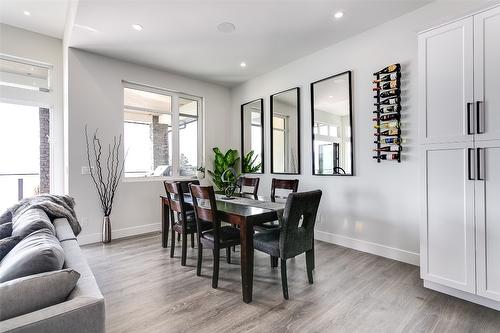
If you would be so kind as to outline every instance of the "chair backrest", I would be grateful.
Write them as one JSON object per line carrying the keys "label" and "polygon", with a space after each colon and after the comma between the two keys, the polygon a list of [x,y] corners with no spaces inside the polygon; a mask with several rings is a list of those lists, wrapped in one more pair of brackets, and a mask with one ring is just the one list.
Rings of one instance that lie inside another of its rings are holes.
{"label": "chair backrest", "polygon": [[[239,178],[238,177],[237,184],[240,189],[240,194],[243,196],[249,196],[253,198],[256,198],[258,194],[258,191],[260,179],[259,178],[243,177],[243,176]],[[247,192],[243,190],[243,187],[251,187],[253,188],[252,192]]]}
{"label": "chair backrest", "polygon": [[278,179],[274,178],[272,179],[271,190],[271,201],[276,201],[276,199],[280,200],[286,200],[288,196],[283,196],[276,193],[276,190],[288,190],[292,192],[290,193],[294,193],[297,192],[298,188],[299,180],[297,179]]}
{"label": "chair backrest", "polygon": [[313,248],[314,236],[314,228],[319,205],[322,194],[322,190],[313,191],[289,194],[283,214],[279,241],[280,255],[283,259],[291,258]]}
{"label": "chair backrest", "polygon": [[214,236],[214,240],[217,244],[219,242],[220,228],[220,221],[217,216],[217,208],[214,189],[213,186],[202,186],[198,185],[190,184],[190,190],[193,202],[194,210],[195,214],[198,233],[198,237],[202,237],[200,225],[201,221],[210,222],[213,224]]}
{"label": "chair backrest", "polygon": [[184,198],[183,193],[180,182],[169,182],[165,181],[164,184],[168,201],[169,203],[170,210],[179,213],[183,213],[184,203]]}

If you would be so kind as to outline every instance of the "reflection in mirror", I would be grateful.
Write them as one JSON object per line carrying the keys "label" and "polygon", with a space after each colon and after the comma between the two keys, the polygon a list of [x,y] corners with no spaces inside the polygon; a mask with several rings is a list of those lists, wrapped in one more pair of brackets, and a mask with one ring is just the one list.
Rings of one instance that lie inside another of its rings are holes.
{"label": "reflection in mirror", "polygon": [[300,174],[300,147],[299,114],[299,88],[296,88],[275,94],[271,96],[271,173]]}
{"label": "reflection in mirror", "polygon": [[351,86],[351,72],[349,71],[312,83],[311,86],[313,148],[313,174],[318,175],[352,175],[353,173],[352,123]]}
{"label": "reflection in mirror", "polygon": [[[260,99],[241,105],[241,115],[242,151],[242,173],[263,173],[263,151],[264,147],[263,138],[263,99]],[[248,155],[253,150],[253,155],[250,160],[251,164],[245,163],[243,158]]]}

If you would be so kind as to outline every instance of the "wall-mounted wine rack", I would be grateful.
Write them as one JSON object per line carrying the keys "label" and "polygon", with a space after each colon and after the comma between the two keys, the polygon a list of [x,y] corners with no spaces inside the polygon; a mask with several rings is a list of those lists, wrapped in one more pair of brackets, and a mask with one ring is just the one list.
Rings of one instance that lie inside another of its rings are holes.
{"label": "wall-mounted wine rack", "polygon": [[377,155],[372,157],[379,163],[383,160],[393,160],[401,162],[402,147],[401,130],[401,68],[400,64],[393,64],[373,74],[375,76],[373,90],[377,93],[374,97],[376,101],[375,105],[377,110],[372,112],[377,116],[373,120],[375,123],[374,127],[376,131],[375,135],[376,139],[375,143],[376,147],[374,150]]}

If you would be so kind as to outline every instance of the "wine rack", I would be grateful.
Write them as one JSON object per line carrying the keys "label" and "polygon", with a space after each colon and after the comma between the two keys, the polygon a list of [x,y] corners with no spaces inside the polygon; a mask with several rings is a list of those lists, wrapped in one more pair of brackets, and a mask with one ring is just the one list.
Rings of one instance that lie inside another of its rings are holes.
{"label": "wine rack", "polygon": [[400,64],[393,64],[388,66],[380,71],[373,74],[375,78],[373,82],[374,83],[373,90],[377,94],[373,97],[377,100],[374,104],[377,108],[373,112],[376,116],[372,119],[375,122],[374,127],[376,130],[374,143],[377,145],[374,151],[376,155],[372,157],[379,163],[383,160],[393,160],[401,163],[402,148],[401,127],[401,68]]}

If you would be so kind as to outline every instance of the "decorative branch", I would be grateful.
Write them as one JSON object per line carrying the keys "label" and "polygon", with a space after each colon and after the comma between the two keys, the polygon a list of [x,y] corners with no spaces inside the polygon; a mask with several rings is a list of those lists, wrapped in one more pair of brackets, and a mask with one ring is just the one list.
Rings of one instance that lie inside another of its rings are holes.
{"label": "decorative branch", "polygon": [[90,143],[86,124],[85,131],[88,164],[91,178],[97,190],[102,209],[104,216],[109,216],[111,213],[116,192],[124,167],[125,158],[121,162],[119,156],[122,139],[121,134],[118,138],[114,135],[113,139],[113,144],[108,144],[107,156],[103,156],[102,145],[100,140],[97,135],[98,131],[96,130],[91,139],[93,143]]}

